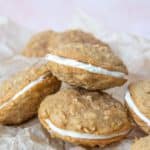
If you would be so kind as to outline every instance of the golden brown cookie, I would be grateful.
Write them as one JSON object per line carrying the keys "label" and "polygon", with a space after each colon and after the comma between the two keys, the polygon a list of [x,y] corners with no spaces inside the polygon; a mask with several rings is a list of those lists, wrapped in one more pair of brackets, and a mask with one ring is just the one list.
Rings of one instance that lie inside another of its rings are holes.
{"label": "golden brown cookie", "polygon": [[90,33],[82,31],[78,29],[71,29],[73,30],[68,30],[61,33],[60,32],[60,37],[61,43],[65,44],[72,43],[81,43],[85,44],[83,43],[94,44],[92,45],[96,44],[107,45],[101,41],[95,37],[95,36]]}
{"label": "golden brown cookie", "polygon": [[122,104],[121,104],[116,100],[109,95],[103,92],[89,92],[85,90],[73,89],[64,89],[53,95],[47,97],[41,104],[38,113],[39,119],[41,123],[48,131],[52,137],[61,139],[72,143],[79,144],[92,147],[97,145],[102,146],[118,141],[125,137],[128,134],[131,127],[126,111]]}
{"label": "golden brown cookie", "polygon": [[38,57],[45,56],[46,53],[47,55],[47,48],[50,47],[56,47],[58,43],[58,33],[54,31],[50,30],[48,31],[46,31],[38,33],[31,38],[24,49],[23,50],[22,54],[25,56],[30,57]]}
{"label": "golden brown cookie", "polygon": [[45,56],[48,52],[48,48],[51,48],[56,47],[60,45],[64,45],[70,43],[82,43],[97,44],[106,45],[106,44],[102,42],[92,35],[92,34],[85,32],[75,29],[77,30],[69,30],[62,32],[57,32],[51,31],[53,30],[41,32],[33,36],[30,40],[27,45],[24,49],[22,53],[24,56],[31,57],[38,57]]}
{"label": "golden brown cookie", "polygon": [[14,75],[9,78],[1,83],[0,88],[0,123],[3,124],[19,124],[31,118],[37,114],[37,110],[41,101],[48,95],[54,93],[59,89],[60,85],[60,81],[49,72],[48,69],[44,63],[38,64],[39,65],[36,64],[29,68],[27,68],[14,74]]}
{"label": "golden brown cookie", "polygon": [[56,76],[61,80],[70,84],[78,87],[82,87],[87,89],[94,90],[98,89],[101,90],[114,87],[123,85],[126,81],[125,76],[127,73],[127,69],[126,67],[120,59],[116,56],[115,56],[108,45],[96,45],[86,44],[76,43],[72,43],[70,44],[62,45],[56,48],[50,49],[49,50],[49,54],[44,58],[49,61],[48,62],[48,66],[55,76]]}
{"label": "golden brown cookie", "polygon": [[142,138],[138,140],[136,140],[136,142],[131,146],[131,150],[150,150],[150,134],[149,136]]}
{"label": "golden brown cookie", "polygon": [[135,83],[130,84],[127,92],[125,97],[127,105],[130,111],[132,116],[135,121],[146,133],[150,134],[150,80],[142,80],[144,81],[139,81]]}

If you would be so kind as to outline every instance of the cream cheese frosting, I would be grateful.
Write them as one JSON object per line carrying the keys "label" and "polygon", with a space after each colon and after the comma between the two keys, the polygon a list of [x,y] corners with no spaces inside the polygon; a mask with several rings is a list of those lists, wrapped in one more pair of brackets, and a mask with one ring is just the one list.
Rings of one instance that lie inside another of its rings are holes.
{"label": "cream cheese frosting", "polygon": [[50,129],[49,132],[54,132],[60,135],[74,138],[84,139],[95,140],[93,139],[98,140],[102,140],[109,139],[120,136],[125,135],[131,130],[123,131],[125,132],[116,133],[108,135],[98,135],[85,133],[81,133],[73,131],[72,131],[61,129],[55,126],[49,119],[45,119],[46,124],[47,124]]}
{"label": "cream cheese frosting", "polygon": [[141,112],[140,111],[137,107],[132,98],[131,97],[130,93],[131,92],[127,91],[125,97],[125,99],[127,103],[131,110],[133,110],[134,113],[144,122],[149,126],[150,126],[150,119],[148,118]]}
{"label": "cream cheese frosting", "polygon": [[33,87],[38,84],[42,81],[43,81],[44,77],[48,75],[47,74],[45,75],[44,75],[40,77],[36,80],[31,82],[31,83],[26,86],[12,97],[12,98],[5,102],[1,105],[0,104],[0,109],[4,108],[6,106],[11,102],[14,101],[14,100],[25,92],[32,88]]}
{"label": "cream cheese frosting", "polygon": [[107,75],[119,78],[123,78],[125,77],[125,73],[116,71],[112,71],[99,67],[89,64],[77,61],[76,60],[63,57],[55,55],[49,54],[48,53],[45,57],[46,60],[54,62],[60,64],[67,66],[78,68],[94,73]]}

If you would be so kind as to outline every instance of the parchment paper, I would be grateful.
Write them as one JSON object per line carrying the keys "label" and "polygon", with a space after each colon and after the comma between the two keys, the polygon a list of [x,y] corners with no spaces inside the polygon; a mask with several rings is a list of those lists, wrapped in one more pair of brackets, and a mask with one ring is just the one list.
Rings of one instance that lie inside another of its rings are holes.
{"label": "parchment paper", "polygon": [[[124,33],[112,33],[101,24],[99,24],[84,14],[80,13],[80,15],[76,16],[74,20],[69,27],[72,28],[80,28],[86,31],[91,32],[97,36],[97,37],[106,42],[111,46],[115,53],[121,57],[128,68],[129,72],[129,80],[127,84],[120,88],[115,88],[107,91],[124,103],[124,94],[127,86],[129,82],[150,77],[150,40],[139,37],[135,35]],[[10,126],[0,126],[0,150],[86,150],[92,148],[86,148],[74,145],[61,141],[62,140],[51,139],[49,135],[43,129],[39,123],[38,119],[36,118],[22,125],[14,127]],[[4,17],[0,17],[0,78],[4,78],[10,72],[16,69],[16,68],[10,66],[15,63],[19,68],[21,64],[17,64],[21,58],[23,64],[28,63],[30,64],[31,60],[23,57],[19,55],[20,51],[24,46],[27,41],[31,36],[34,33],[27,29],[19,25]],[[129,134],[128,138],[118,143],[113,144],[104,148],[94,148],[91,150],[129,150],[130,146],[134,139],[134,137],[140,137],[145,135],[140,129],[136,128]]]}

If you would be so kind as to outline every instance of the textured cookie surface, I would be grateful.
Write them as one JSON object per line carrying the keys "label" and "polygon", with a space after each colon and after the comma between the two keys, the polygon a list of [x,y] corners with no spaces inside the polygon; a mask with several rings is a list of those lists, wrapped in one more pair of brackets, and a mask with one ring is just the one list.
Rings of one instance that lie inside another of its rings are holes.
{"label": "textured cookie surface", "polygon": [[65,57],[66,58],[73,59],[79,61],[96,66],[104,68],[109,70],[118,71],[122,72],[127,73],[127,70],[125,66],[121,60],[116,56],[114,54],[111,50],[109,46],[107,45],[101,44],[103,45],[96,45],[77,43],[70,43],[72,44],[68,44],[62,45],[58,47],[53,49],[49,48],[49,53],[52,54],[59,56]]}
{"label": "textured cookie surface", "polygon": [[[65,89],[60,91],[54,95],[49,96],[44,100],[40,106],[38,114],[40,121],[45,128],[50,132],[52,137],[60,138],[61,139],[72,143],[79,144],[92,147],[97,145],[102,146],[113,142],[118,141],[125,137],[129,130],[131,126],[127,116],[126,110],[124,108],[121,104],[110,96],[105,93],[90,92],[83,90]],[[51,121],[57,128],[62,129],[66,131],[73,131],[78,133],[99,135],[108,136],[113,134],[126,132],[122,135],[118,135],[114,137],[103,139],[88,139],[76,138],[68,136],[64,136],[54,131],[50,128],[46,122],[47,119]]]}
{"label": "textured cookie surface", "polygon": [[134,102],[140,111],[141,112],[148,118],[150,118],[150,80],[142,80],[144,81],[139,81],[135,83],[130,85],[129,88],[130,93],[132,98],[134,101]]}
{"label": "textured cookie surface", "polygon": [[149,136],[142,138],[138,140],[132,145],[131,150],[150,150],[150,134]]}
{"label": "textured cookie surface", "polygon": [[8,79],[1,83],[0,88],[0,92],[1,90],[0,95],[1,99],[0,104],[3,103],[3,100],[6,101],[26,86],[33,81],[37,80],[40,77],[46,74],[48,74],[48,77],[52,77],[52,79],[56,79],[49,71],[45,64],[43,63],[44,64],[36,65],[36,64],[31,67],[24,69],[21,71],[13,75],[9,78]]}
{"label": "textured cookie surface", "polygon": [[129,129],[130,125],[126,112],[124,108],[119,102],[115,100],[110,96],[105,93],[90,92],[84,91],[82,90],[78,91],[71,89],[66,89],[61,91],[54,95],[47,97],[41,105],[39,112],[39,116],[42,120],[43,119],[49,118],[56,126],[63,129],[77,131],[83,133],[88,133],[101,134],[105,135],[113,133],[116,131],[120,132]]}
{"label": "textured cookie surface", "polygon": [[129,97],[126,97],[127,102],[128,106],[129,109],[132,116],[134,120],[141,129],[148,134],[150,134],[150,80],[145,80],[141,81],[138,81],[129,85],[129,88],[130,100]]}
{"label": "textured cookie surface", "polygon": [[[60,81],[57,80],[48,70],[45,65],[46,64],[42,64],[39,66],[33,66],[22,71],[17,73],[8,79],[1,83],[0,88],[0,122],[4,124],[18,124],[22,122],[27,120],[37,114],[37,110],[41,101],[42,101],[44,97],[50,94],[55,92],[59,89],[60,85]],[[38,81],[39,82],[35,84],[27,89],[24,88],[28,87],[31,83]]]}
{"label": "textured cookie surface", "polygon": [[82,43],[97,44],[106,45],[91,34],[84,32],[80,30],[70,30],[63,32],[57,32],[50,30],[48,31],[41,32],[33,36],[27,44],[27,45],[23,50],[22,54],[28,57],[38,57],[45,56],[48,52],[48,48],[52,48],[56,47],[60,45],[64,45],[70,43]]}
{"label": "textured cookie surface", "polygon": [[83,43],[81,44],[85,43],[88,43],[93,45],[96,44],[107,45],[101,41],[94,36],[90,33],[85,32],[77,29],[73,29],[75,30],[70,30],[60,33],[61,38],[60,36],[60,38],[61,42],[65,44],[72,43]]}
{"label": "textured cookie surface", "polygon": [[58,33],[51,30],[49,31],[41,32],[33,36],[27,44],[27,45],[23,50],[22,54],[25,56],[30,57],[40,57],[45,55],[45,53],[46,55],[48,51],[48,47],[56,47],[58,43]]}

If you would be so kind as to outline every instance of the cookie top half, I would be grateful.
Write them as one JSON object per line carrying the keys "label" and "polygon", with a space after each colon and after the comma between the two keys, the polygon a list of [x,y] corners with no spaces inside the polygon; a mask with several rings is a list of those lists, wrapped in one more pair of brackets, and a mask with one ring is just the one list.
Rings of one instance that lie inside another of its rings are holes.
{"label": "cookie top half", "polygon": [[115,71],[122,72],[127,74],[127,69],[126,67],[120,59],[112,52],[111,48],[107,45],[100,44],[96,45],[86,44],[76,43],[72,43],[70,44],[62,45],[56,48],[49,48],[49,51],[50,55],[54,55],[59,57],[63,57],[65,62],[65,59],[72,59],[81,62],[99,67],[113,71]]}
{"label": "cookie top half", "polygon": [[95,37],[95,36],[90,33],[82,31],[83,30],[75,29],[71,29],[73,30],[68,30],[60,33],[60,43],[66,44],[69,43],[81,43],[83,44],[85,43],[94,44],[92,45],[96,44],[107,45],[101,41]]}
{"label": "cookie top half", "polygon": [[42,103],[39,110],[39,117],[42,122],[43,122],[48,119],[54,125],[58,128],[66,130],[75,131],[81,133],[86,133],[98,135],[110,135],[110,134],[126,132],[131,128],[130,123],[125,109],[122,104],[121,104],[116,100],[107,94],[102,92],[89,92],[85,90],[65,89],[64,89],[53,95],[47,97]]}
{"label": "cookie top half", "polygon": [[23,50],[22,54],[28,57],[38,57],[45,56],[48,52],[48,47],[52,48],[60,45],[64,45],[70,43],[81,43],[98,44],[105,44],[99,40],[90,33],[84,32],[80,30],[76,29],[72,30],[68,30],[63,32],[58,32],[50,30],[37,33],[38,34],[33,35],[29,41],[26,46]]}

